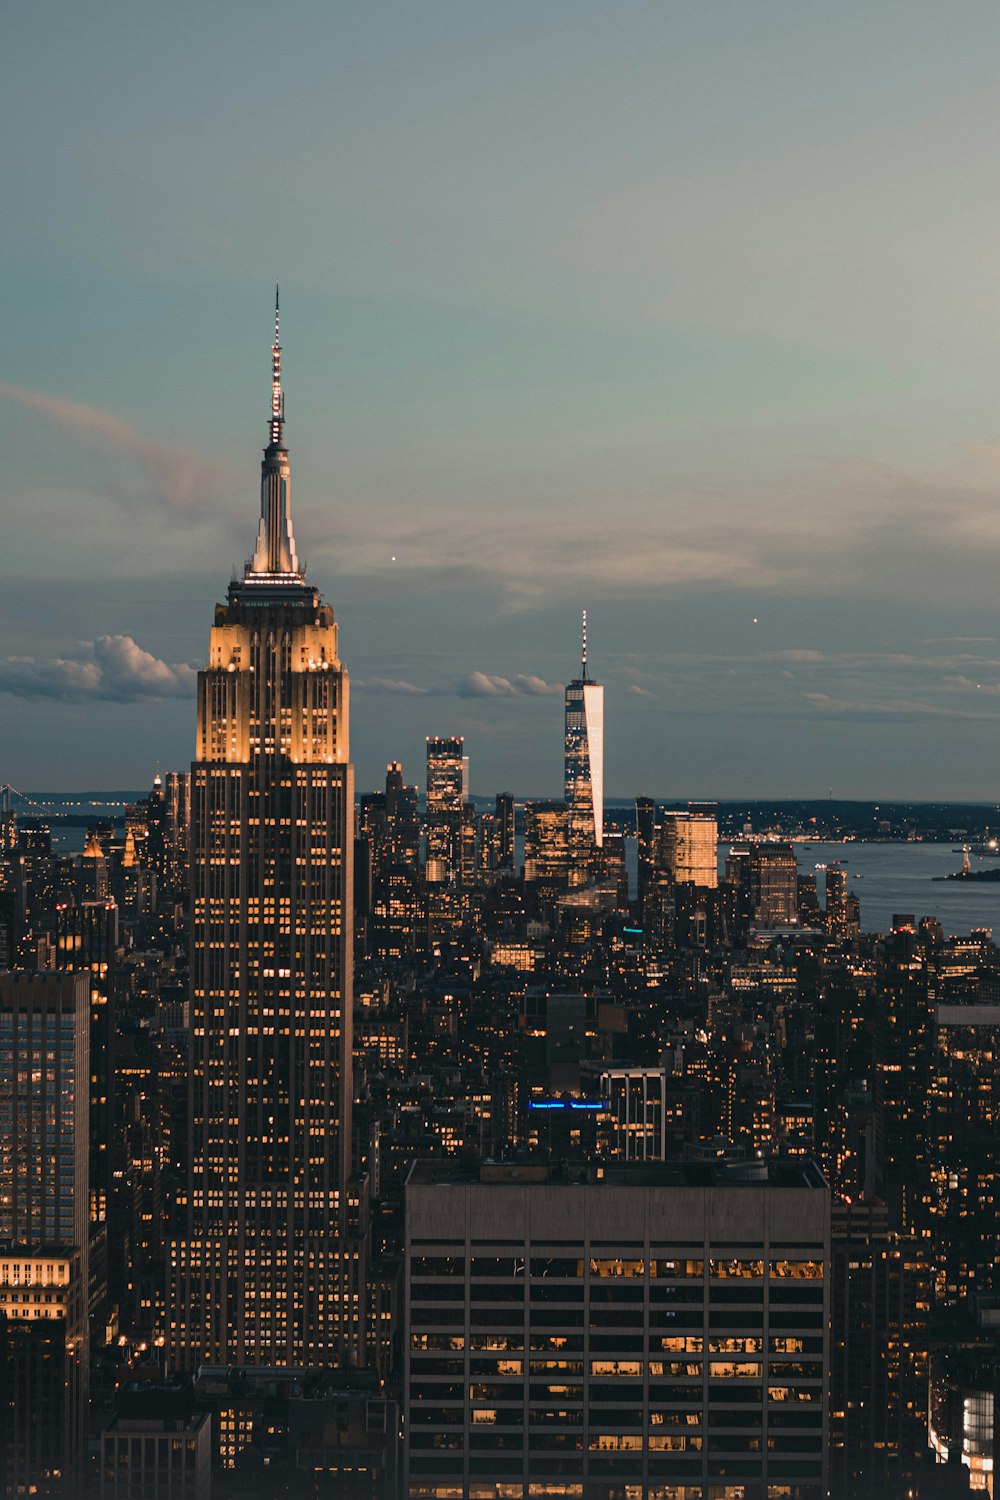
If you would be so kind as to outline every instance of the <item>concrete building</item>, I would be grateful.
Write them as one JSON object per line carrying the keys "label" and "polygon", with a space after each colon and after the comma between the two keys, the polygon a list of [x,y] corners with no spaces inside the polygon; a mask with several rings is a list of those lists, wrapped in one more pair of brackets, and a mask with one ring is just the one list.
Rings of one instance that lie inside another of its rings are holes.
{"label": "concrete building", "polygon": [[101,1500],[211,1500],[211,1418],[208,1413],[195,1411],[190,1382],[181,1377],[161,1383],[131,1382],[116,1395],[116,1414],[101,1435]]}
{"label": "concrete building", "polygon": [[830,1194],[812,1163],[705,1162],[680,1165],[591,1168],[587,1182],[558,1176],[545,1166],[415,1163],[407,1182],[405,1408],[409,1414],[406,1479],[408,1500],[527,1500],[555,1495],[586,1500],[760,1500],[764,1495],[819,1500],[826,1494]]}

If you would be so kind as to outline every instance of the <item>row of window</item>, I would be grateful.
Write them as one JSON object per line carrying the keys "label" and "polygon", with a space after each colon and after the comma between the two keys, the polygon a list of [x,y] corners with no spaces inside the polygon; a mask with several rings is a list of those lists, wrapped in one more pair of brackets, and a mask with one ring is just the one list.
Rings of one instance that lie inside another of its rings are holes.
{"label": "row of window", "polygon": [[[640,1258],[587,1258],[544,1256],[482,1256],[472,1255],[469,1268],[471,1277],[522,1278],[527,1268],[530,1278],[572,1279],[582,1277],[586,1268],[592,1278],[636,1279],[646,1277],[647,1260]],[[771,1278],[823,1280],[824,1262],[814,1259],[716,1259],[669,1259],[653,1258],[648,1261],[648,1276],[658,1279],[702,1279],[707,1272],[712,1279],[765,1279],[765,1266]],[[457,1256],[414,1256],[411,1261],[411,1277],[464,1277],[465,1259]]]}

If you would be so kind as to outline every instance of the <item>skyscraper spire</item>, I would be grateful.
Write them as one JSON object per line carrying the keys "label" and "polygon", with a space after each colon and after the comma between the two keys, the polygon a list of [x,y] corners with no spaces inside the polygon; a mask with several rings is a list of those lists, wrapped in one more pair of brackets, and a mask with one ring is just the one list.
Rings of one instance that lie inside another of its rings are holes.
{"label": "skyscraper spire", "polygon": [[272,347],[272,404],[270,428],[270,441],[273,446],[282,446],[283,438],[284,408],[284,397],[281,385],[281,353],[279,323],[279,284],[276,282],[275,307],[275,322],[274,341]]}
{"label": "skyscraper spire", "polygon": [[283,431],[285,415],[284,396],[281,379],[281,353],[279,319],[279,289],[276,283],[274,340],[272,346],[272,388],[268,446],[264,452],[261,480],[261,516],[254,553],[245,570],[244,582],[266,579],[271,582],[289,579],[301,583],[302,575],[296,552],[289,505],[290,469]]}
{"label": "skyscraper spire", "polygon": [[585,682],[587,679],[587,612],[585,608],[582,613],[582,653],[581,657],[582,665],[581,677]]}

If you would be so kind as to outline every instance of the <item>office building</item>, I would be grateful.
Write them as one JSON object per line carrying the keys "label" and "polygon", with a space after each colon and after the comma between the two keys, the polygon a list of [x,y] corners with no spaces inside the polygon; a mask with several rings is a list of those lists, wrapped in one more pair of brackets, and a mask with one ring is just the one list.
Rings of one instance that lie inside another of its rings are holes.
{"label": "office building", "polygon": [[426,877],[429,883],[443,883],[460,877],[463,815],[463,807],[467,794],[468,761],[464,755],[464,741],[462,737],[436,737],[427,739],[426,797],[427,813]]}
{"label": "office building", "polygon": [[549,800],[525,803],[524,881],[539,888],[544,895],[552,895],[565,888],[568,877],[570,855],[568,830],[569,814],[565,803]]}
{"label": "office building", "polygon": [[392,861],[415,871],[419,863],[420,847],[420,829],[417,787],[404,784],[401,762],[393,761],[387,767],[385,790],[385,799],[389,854]]}
{"label": "office building", "polygon": [[726,881],[733,905],[733,915],[737,921],[761,927],[788,926],[798,924],[798,870],[794,849],[787,843],[749,843],[731,848],[726,861]]}
{"label": "office building", "polygon": [[666,1156],[666,1129],[668,1112],[666,1071],[662,1068],[644,1068],[633,1066],[609,1068],[602,1072],[600,1082],[604,1111],[602,1143],[607,1154],[614,1159],[626,1161],[663,1161]]}
{"label": "office building", "polygon": [[198,675],[197,752],[191,783],[192,908],[189,1234],[171,1245],[167,1339],[175,1369],[204,1362],[326,1364],[360,1357],[364,1276],[358,1239],[349,1229],[348,1193],[351,1157],[353,769],[350,763],[348,676],[339,656],[337,623],[298,561],[289,505],[290,478],[276,315],[269,442],[262,462],[261,517],[255,550],[215,614],[207,668]]}
{"label": "office building", "polygon": [[659,830],[659,866],[676,884],[689,883],[701,888],[716,890],[718,883],[718,849],[717,818],[714,811],[689,809],[683,810],[674,809],[663,812]]}
{"label": "office building", "polygon": [[496,833],[496,868],[501,871],[513,873],[515,865],[515,815],[513,794],[507,792],[497,793],[495,805]]}
{"label": "office building", "polygon": [[595,850],[602,848],[604,836],[604,689],[589,676],[587,657],[587,624],[584,610],[580,676],[569,683],[565,691],[564,782],[570,854],[570,879],[575,884],[585,883],[591,873]]}
{"label": "office building", "polygon": [[56,913],[56,967],[61,971],[85,974],[88,978],[89,1044],[89,1068],[90,1084],[88,1117],[90,1190],[89,1213],[91,1225],[107,1221],[111,1193],[114,1120],[114,1058],[113,975],[118,939],[118,908],[112,900],[85,901],[76,906],[61,906]]}
{"label": "office building", "polygon": [[72,1493],[84,1445],[88,1358],[88,986],[85,974],[19,971],[0,975],[0,1394],[0,1460],[6,1495]]}
{"label": "office building", "polygon": [[820,1172],[809,1163],[703,1161],[673,1166],[591,1167],[587,1181],[531,1163],[470,1167],[417,1162],[406,1187],[406,1326],[407,1494],[410,1500],[523,1500],[552,1496],[614,1500],[747,1500],[748,1495],[820,1500],[826,1493],[830,1194]]}
{"label": "office building", "polygon": [[79,1250],[61,1244],[24,1246],[0,1241],[0,1495],[74,1498],[78,1493],[87,1432],[88,1342],[87,1292]]}
{"label": "office building", "polygon": [[101,1500],[211,1500],[212,1417],[208,1412],[195,1410],[191,1381],[177,1377],[165,1382],[130,1381],[115,1394],[115,1415],[101,1433]]}
{"label": "office building", "polygon": [[635,800],[635,821],[638,850],[638,888],[637,893],[640,911],[657,865],[656,830],[656,799],[639,795]]}
{"label": "office building", "polygon": [[87,976],[67,973],[17,971],[0,975],[0,1240],[20,1246],[59,1245],[80,1250],[85,1266],[88,1235],[88,1116],[89,1001]]}

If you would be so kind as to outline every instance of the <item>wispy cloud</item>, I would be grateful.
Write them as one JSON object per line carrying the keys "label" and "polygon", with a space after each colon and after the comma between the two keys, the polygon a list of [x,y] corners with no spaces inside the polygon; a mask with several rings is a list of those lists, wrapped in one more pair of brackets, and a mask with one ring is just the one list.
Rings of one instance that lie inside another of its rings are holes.
{"label": "wispy cloud", "polygon": [[130,702],[140,699],[186,698],[194,695],[197,677],[196,669],[185,663],[167,663],[143,649],[128,635],[99,636],[94,642],[82,642],[63,657],[50,658],[8,657],[0,660],[0,692],[26,698],[41,698]]}
{"label": "wispy cloud", "polygon": [[[796,595],[894,597],[912,601],[916,588],[949,599],[960,586],[966,599],[992,592],[996,560],[1000,555],[1000,516],[992,489],[957,467],[954,477],[932,481],[865,456],[802,459],[796,468],[759,472],[738,481],[724,476],[695,483],[678,480],[628,491],[594,479],[573,498],[573,525],[569,529],[559,508],[504,495],[488,514],[442,513],[442,505],[428,504],[418,518],[400,525],[398,513],[369,508],[318,542],[326,565],[356,574],[449,574],[501,590],[511,608],[532,608],[561,597],[628,598],[682,588],[737,588]],[[510,547],[511,526],[526,544]],[[385,535],[393,538],[390,563]]]}
{"label": "wispy cloud", "polygon": [[145,475],[150,494],[155,501],[172,510],[186,509],[216,491],[220,476],[217,466],[179,444],[165,444],[147,437],[128,421],[112,412],[77,401],[33,391],[16,385],[0,384],[0,397],[37,412],[61,429],[78,435],[118,456],[136,463]]}
{"label": "wispy cloud", "polygon": [[379,677],[372,677],[364,679],[352,679],[352,687],[375,693],[393,695],[427,695],[428,689],[408,681]]}
{"label": "wispy cloud", "polygon": [[564,690],[560,685],[548,683],[536,676],[519,674],[512,678],[475,671],[456,683],[455,691],[458,696],[465,698],[488,697],[544,696],[561,694]]}

